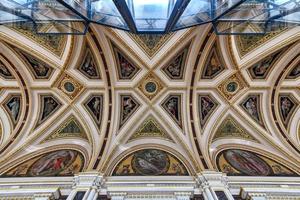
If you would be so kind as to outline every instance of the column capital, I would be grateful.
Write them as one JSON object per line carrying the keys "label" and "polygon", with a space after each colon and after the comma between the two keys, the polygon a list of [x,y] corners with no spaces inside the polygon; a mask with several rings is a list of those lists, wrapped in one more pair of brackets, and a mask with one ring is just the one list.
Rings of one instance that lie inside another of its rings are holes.
{"label": "column capital", "polygon": [[105,181],[103,174],[102,174],[98,172],[85,172],[78,174],[74,176],[73,183],[73,188],[89,188],[91,187],[96,189],[100,189],[104,183]]}
{"label": "column capital", "polygon": [[198,174],[197,174],[196,178],[196,182],[199,186],[204,187],[210,187],[210,186],[214,187],[218,187],[223,186],[228,187],[228,178],[226,174],[221,172],[211,171],[204,171]]}

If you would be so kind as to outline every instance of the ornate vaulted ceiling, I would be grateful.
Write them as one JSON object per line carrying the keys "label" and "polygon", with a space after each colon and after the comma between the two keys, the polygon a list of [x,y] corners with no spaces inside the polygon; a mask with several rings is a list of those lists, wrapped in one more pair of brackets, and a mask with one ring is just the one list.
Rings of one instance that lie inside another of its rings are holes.
{"label": "ornate vaulted ceiling", "polygon": [[34,35],[24,27],[18,29],[1,26],[0,31],[0,113],[1,135],[0,151],[1,155],[0,168],[2,176],[67,176],[82,171],[96,170],[108,175],[194,175],[204,169],[218,170],[233,175],[254,175],[269,176],[296,175],[300,173],[299,167],[300,141],[299,129],[300,115],[299,99],[300,69],[300,29],[282,30],[263,36],[216,36],[209,25],[165,35],[133,35],[120,31],[96,26],[91,28],[86,36],[40,36]]}

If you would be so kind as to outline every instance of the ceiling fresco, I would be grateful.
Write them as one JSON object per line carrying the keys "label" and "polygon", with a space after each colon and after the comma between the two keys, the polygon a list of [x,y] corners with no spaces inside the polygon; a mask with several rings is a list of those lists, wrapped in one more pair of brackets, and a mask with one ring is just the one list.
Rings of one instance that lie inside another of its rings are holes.
{"label": "ceiling fresco", "polygon": [[79,152],[72,150],[60,150],[58,151],[50,152],[38,157],[30,159],[30,160],[25,162],[3,174],[3,176],[13,177],[36,176],[67,176],[74,175],[77,171],[77,173],[82,170],[84,161],[83,162],[83,157]]}
{"label": "ceiling fresco", "polygon": [[176,175],[181,176],[188,175],[188,172],[184,165],[180,161],[170,154],[166,152],[160,150],[154,149],[146,149],[144,150],[140,150],[128,156],[121,161],[116,167],[112,175],[115,176],[146,176],[169,175]]}
{"label": "ceiling fresco", "polygon": [[202,74],[201,79],[212,79],[220,73],[225,69],[224,64],[222,64],[222,58],[219,53],[217,48],[215,44],[210,51],[207,57],[206,63],[204,65]]}
{"label": "ceiling fresco", "polygon": [[14,78],[10,71],[1,60],[0,62],[0,76],[4,79],[14,79]]}
{"label": "ceiling fresco", "polygon": [[134,133],[129,139],[128,142],[132,141],[136,139],[149,138],[155,138],[164,139],[173,142],[172,138],[159,124],[152,116],[149,116],[143,123]]}
{"label": "ceiling fresco", "polygon": [[32,31],[32,24],[28,23],[16,23],[12,25],[8,25],[10,29],[12,29],[18,33],[23,35],[31,40],[32,40],[38,43],[45,48],[50,51],[57,56],[61,56],[64,50],[66,43],[67,36],[61,35],[41,35],[33,34]]}
{"label": "ceiling fresco", "polygon": [[290,72],[287,76],[286,78],[289,79],[295,79],[299,77],[300,73],[300,63],[297,63],[295,66]]}
{"label": "ceiling fresco", "polygon": [[152,35],[147,34],[143,34],[139,35],[135,34],[129,34],[132,38],[141,48],[148,56],[148,57],[152,58],[155,54],[159,52],[160,48],[170,39],[173,34],[171,33],[167,34],[150,34]]}
{"label": "ceiling fresco", "polygon": [[233,149],[223,151],[218,157],[218,168],[230,175],[239,175],[254,176],[289,176],[296,175],[295,173],[287,168],[276,162],[270,159],[252,152],[241,150]]}
{"label": "ceiling fresco", "polygon": [[211,26],[203,26],[176,32],[166,35],[134,35],[118,30],[92,25],[85,36],[38,36],[28,31],[28,27],[0,27],[0,155],[0,175],[5,176],[71,176],[79,172],[96,170],[106,175],[121,176],[131,176],[135,175],[148,176],[172,175],[183,176],[193,175],[206,169],[221,171],[230,175],[263,176],[298,176],[300,172],[300,108],[299,104],[300,94],[300,27],[276,31],[264,36],[216,36]]}
{"label": "ceiling fresco", "polygon": [[91,51],[90,47],[87,46],[87,47],[84,52],[82,62],[79,66],[78,64],[78,70],[81,72],[90,79],[101,79],[101,78],[98,67],[95,65],[97,65],[95,61],[94,57]]}
{"label": "ceiling fresco", "polygon": [[184,49],[175,56],[177,57],[172,57],[169,63],[167,63],[165,67],[162,68],[162,71],[167,75],[169,79],[174,80],[182,80],[184,75],[186,62],[190,45],[190,43],[188,46],[184,47]]}

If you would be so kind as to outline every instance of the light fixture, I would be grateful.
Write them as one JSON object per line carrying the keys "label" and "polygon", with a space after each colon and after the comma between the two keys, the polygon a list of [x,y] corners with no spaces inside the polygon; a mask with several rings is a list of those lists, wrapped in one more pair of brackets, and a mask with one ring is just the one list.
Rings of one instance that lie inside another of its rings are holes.
{"label": "light fixture", "polygon": [[0,5],[0,24],[8,26],[31,26],[33,30],[40,34],[85,34],[89,25],[95,23],[128,31],[139,34],[162,34],[203,24],[212,23],[214,29],[217,34],[263,34],[272,31],[296,26],[300,24],[300,0],[1,0]]}

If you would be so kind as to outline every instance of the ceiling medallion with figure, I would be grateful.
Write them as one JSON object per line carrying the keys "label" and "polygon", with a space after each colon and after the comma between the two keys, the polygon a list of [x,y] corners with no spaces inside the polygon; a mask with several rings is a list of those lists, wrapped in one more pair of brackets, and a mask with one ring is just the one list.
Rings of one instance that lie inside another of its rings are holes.
{"label": "ceiling medallion with figure", "polygon": [[157,96],[157,94],[158,94],[162,91],[164,87],[163,83],[154,73],[150,72],[141,80],[137,87],[149,100],[151,100]]}
{"label": "ceiling medallion with figure", "polygon": [[80,83],[75,79],[69,75],[67,74],[63,74],[63,75],[58,83],[58,84],[57,88],[63,92],[65,94],[72,100],[77,96],[79,95],[79,94],[83,89],[83,87],[81,83]]}
{"label": "ceiling medallion with figure", "polygon": [[232,75],[220,84],[218,87],[219,92],[228,100],[230,101],[234,96],[242,91],[242,90],[247,88],[248,86],[247,84],[240,73],[236,73]]}

